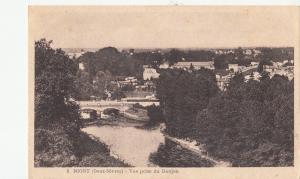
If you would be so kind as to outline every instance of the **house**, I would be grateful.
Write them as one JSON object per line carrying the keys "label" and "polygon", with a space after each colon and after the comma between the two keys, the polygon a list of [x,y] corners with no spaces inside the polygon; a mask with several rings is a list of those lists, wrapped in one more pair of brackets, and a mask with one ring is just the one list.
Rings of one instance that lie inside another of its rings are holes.
{"label": "house", "polygon": [[145,80],[149,80],[154,79],[159,77],[159,73],[157,73],[156,69],[149,67],[144,67],[143,78]]}
{"label": "house", "polygon": [[278,68],[282,67],[283,63],[281,62],[275,62],[273,63],[276,68]]}
{"label": "house", "polygon": [[107,97],[110,101],[112,94],[112,92],[111,92],[106,89],[104,90],[106,91],[104,91],[107,96]]}
{"label": "house", "polygon": [[246,55],[252,55],[252,50],[250,49],[246,49],[246,51],[245,49],[243,53]]}
{"label": "house", "polygon": [[228,85],[229,81],[229,78],[226,76],[222,76],[218,74],[216,74],[216,78],[217,84],[220,90],[224,91],[225,90],[227,85]]}
{"label": "house", "polygon": [[163,63],[158,67],[161,69],[165,69],[169,68],[169,65],[166,61],[165,63]]}
{"label": "house", "polygon": [[135,77],[127,77],[126,76],[125,81],[133,82],[137,82],[137,78]]}
{"label": "house", "polygon": [[259,72],[253,72],[253,79],[257,81],[260,81],[258,80],[262,77],[261,76]]}
{"label": "house", "polygon": [[90,109],[84,109],[80,110],[80,113],[81,119],[86,120],[93,120],[97,119],[97,114],[96,110]]}
{"label": "house", "polygon": [[121,81],[116,82],[118,83],[118,86],[122,87],[127,85],[131,85],[136,86],[138,83],[138,81],[136,77],[125,77],[125,79]]}
{"label": "house", "polygon": [[83,51],[79,52],[71,52],[66,54],[70,57],[68,58],[78,58],[84,54],[85,52],[86,51]]}
{"label": "house", "polygon": [[154,87],[156,85],[151,81],[147,81],[143,84],[149,87]]}
{"label": "house", "polygon": [[253,74],[247,75],[245,77],[245,82],[248,82],[250,80],[254,80],[259,81],[261,77],[260,73],[256,72],[251,73]]}
{"label": "house", "polygon": [[134,89],[142,91],[143,90],[145,90],[149,87],[146,85],[138,85],[134,87],[136,88]]}
{"label": "house", "polygon": [[242,65],[240,66],[238,66],[238,71],[242,71],[246,69],[247,69],[247,67]]}
{"label": "house", "polygon": [[252,66],[258,66],[259,62],[255,62],[253,61],[249,64]]}
{"label": "house", "polygon": [[180,61],[182,62],[177,62],[177,63],[173,65],[173,68],[185,69],[189,69],[192,65],[196,70],[203,68],[214,70],[215,69],[214,66],[214,62],[212,61],[197,62],[195,61]]}
{"label": "house", "polygon": [[290,61],[288,60],[284,60],[283,63],[284,64],[288,63]]}
{"label": "house", "polygon": [[260,53],[261,55],[261,51],[256,49],[253,49],[253,51],[254,55],[252,56],[257,57]]}
{"label": "house", "polygon": [[272,65],[265,65],[263,66],[264,70],[265,71],[271,73],[273,73],[276,69],[276,67]]}
{"label": "house", "polygon": [[85,68],[84,64],[82,62],[78,64],[80,70],[84,70]]}
{"label": "house", "polygon": [[228,69],[229,71],[238,72],[239,70],[239,68],[238,64],[228,64]]}

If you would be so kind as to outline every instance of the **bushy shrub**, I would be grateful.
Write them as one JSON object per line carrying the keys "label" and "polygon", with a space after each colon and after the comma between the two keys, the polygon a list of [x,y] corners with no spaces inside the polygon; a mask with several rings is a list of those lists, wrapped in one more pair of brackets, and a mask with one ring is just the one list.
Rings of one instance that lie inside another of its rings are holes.
{"label": "bushy shrub", "polygon": [[118,115],[120,111],[118,109],[112,108],[108,108],[103,110],[103,114],[110,115]]}
{"label": "bushy shrub", "polygon": [[158,94],[164,116],[166,119],[166,131],[169,135],[181,138],[191,138],[204,145],[208,152],[215,156],[232,162],[233,166],[289,166],[293,165],[294,131],[293,127],[294,121],[294,91],[293,87],[294,83],[283,76],[275,75],[271,78],[265,74],[261,81],[257,81],[251,80],[244,83],[244,76],[240,73],[236,74],[231,80],[226,90],[217,92],[215,88],[214,79],[208,71],[196,72],[176,71],[170,71],[162,72],[157,84]]}
{"label": "bushy shrub", "polygon": [[251,81],[247,83],[242,82],[231,87],[225,92],[211,99],[207,108],[207,113],[199,113],[194,122],[200,132],[192,137],[200,142],[204,142],[208,151],[221,158],[232,161],[233,166],[291,166],[293,162],[293,123],[294,119],[293,112],[293,91],[292,82],[283,77],[276,76],[271,79],[267,79],[261,82]]}
{"label": "bushy shrub", "polygon": [[148,106],[147,109],[147,113],[149,117],[149,123],[150,125],[154,125],[159,123],[164,122],[164,116],[163,116],[161,108],[159,106],[151,105],[152,106]]}
{"label": "bushy shrub", "polygon": [[198,111],[207,108],[207,104],[209,103],[209,99],[213,97],[217,93],[218,89],[213,71],[206,69],[195,70],[190,72],[188,71],[177,69],[171,69],[161,71],[160,77],[157,82],[157,95],[160,101],[160,105],[164,116],[168,134],[174,136],[179,137],[183,137],[188,135],[191,123],[191,122],[196,116]]}
{"label": "bushy shrub", "polygon": [[40,129],[35,129],[35,139],[34,137],[35,146],[34,155],[35,167],[62,167],[73,166],[77,164],[79,160],[75,153],[74,154],[75,149],[73,144],[70,139],[69,135],[64,132],[64,130],[57,128],[54,130],[43,129],[39,128]]}

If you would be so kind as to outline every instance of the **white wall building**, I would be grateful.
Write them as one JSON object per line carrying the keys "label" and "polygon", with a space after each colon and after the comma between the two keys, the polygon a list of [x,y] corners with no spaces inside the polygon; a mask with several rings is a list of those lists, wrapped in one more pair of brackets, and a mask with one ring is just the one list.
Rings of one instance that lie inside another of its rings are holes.
{"label": "white wall building", "polygon": [[174,68],[187,69],[188,69],[192,66],[191,65],[195,68],[193,69],[199,70],[197,69],[205,68],[213,70],[215,69],[214,67],[214,63],[213,61],[199,62],[186,61],[184,62],[180,61],[182,62],[179,62],[173,65]]}
{"label": "white wall building", "polygon": [[80,110],[80,115],[82,119],[94,119],[98,116],[96,116],[97,114],[96,110],[90,109],[82,109],[84,110]]}
{"label": "white wall building", "polygon": [[156,69],[148,67],[144,67],[143,78],[145,80],[149,80],[154,79],[159,77],[159,73],[157,73]]}
{"label": "white wall building", "polygon": [[239,67],[238,64],[228,64],[228,70],[232,70],[234,72],[238,72],[239,71]]}
{"label": "white wall building", "polygon": [[260,63],[258,62],[256,62],[252,61],[251,64],[251,66],[256,66]]}
{"label": "white wall building", "polygon": [[165,63],[162,64],[158,67],[161,69],[165,69],[169,68],[169,64],[165,62]]}
{"label": "white wall building", "polygon": [[79,68],[80,70],[84,70],[85,68],[83,63],[79,63]]}

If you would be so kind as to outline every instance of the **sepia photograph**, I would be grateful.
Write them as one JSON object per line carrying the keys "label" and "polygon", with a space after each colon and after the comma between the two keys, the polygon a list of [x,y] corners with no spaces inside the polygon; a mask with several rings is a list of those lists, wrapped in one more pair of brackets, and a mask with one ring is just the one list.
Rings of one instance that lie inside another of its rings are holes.
{"label": "sepia photograph", "polygon": [[291,7],[170,7],[142,6],[138,7],[64,6],[29,6],[29,51],[31,59],[29,63],[31,78],[30,84],[32,100],[29,133],[30,154],[34,168],[83,167],[167,167],[164,171],[179,168],[192,168],[290,167],[295,167],[294,118],[294,79],[295,55],[298,50],[298,9]]}

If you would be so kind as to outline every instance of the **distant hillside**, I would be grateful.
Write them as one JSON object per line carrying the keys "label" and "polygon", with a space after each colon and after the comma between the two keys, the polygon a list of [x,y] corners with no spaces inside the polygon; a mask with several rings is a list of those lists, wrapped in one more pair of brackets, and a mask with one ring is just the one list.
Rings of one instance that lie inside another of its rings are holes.
{"label": "distant hillside", "polygon": [[98,48],[63,48],[61,49],[67,53],[78,53],[83,51],[84,52],[94,52],[98,50]]}

